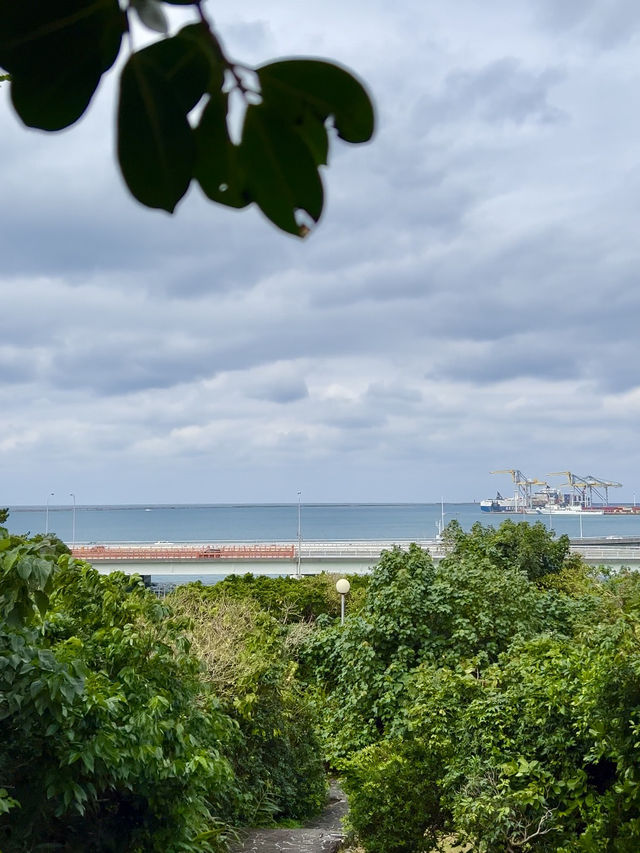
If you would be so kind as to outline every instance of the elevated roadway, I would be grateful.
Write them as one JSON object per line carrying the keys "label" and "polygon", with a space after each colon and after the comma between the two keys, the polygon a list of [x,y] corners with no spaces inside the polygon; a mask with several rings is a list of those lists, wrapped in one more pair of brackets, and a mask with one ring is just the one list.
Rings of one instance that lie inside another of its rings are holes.
{"label": "elevated roadway", "polygon": [[[241,543],[175,544],[171,543],[78,545],[72,549],[73,555],[90,563],[101,573],[106,574],[115,571],[145,575],[228,575],[249,573],[270,575],[285,574],[315,574],[323,571],[333,573],[366,573],[376,564],[383,550],[392,548],[394,544],[406,550],[410,541],[360,541],[356,542],[302,542],[298,555],[298,545],[289,543]],[[615,568],[625,567],[640,568],[640,539],[571,540],[571,552],[580,554],[587,563]],[[444,545],[436,540],[423,540],[416,542],[431,554],[434,560],[440,560],[446,553]]]}

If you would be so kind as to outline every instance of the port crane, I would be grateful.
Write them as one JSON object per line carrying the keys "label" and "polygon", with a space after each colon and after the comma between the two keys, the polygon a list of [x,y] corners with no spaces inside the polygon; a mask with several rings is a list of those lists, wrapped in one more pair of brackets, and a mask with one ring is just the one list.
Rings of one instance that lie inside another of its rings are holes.
{"label": "port crane", "polygon": [[502,469],[489,472],[492,474],[510,474],[515,488],[515,495],[518,507],[523,510],[531,508],[532,502],[532,488],[537,485],[548,486],[546,482],[536,479],[529,478],[518,469]]}
{"label": "port crane", "polygon": [[[567,482],[560,484],[559,488],[566,487],[570,487],[573,491],[571,497],[572,505],[578,503],[585,508],[589,508],[593,506],[593,502],[594,494],[604,506],[608,506],[609,502],[608,489],[613,488],[622,487],[621,483],[613,481],[609,481],[598,478],[592,475],[581,476],[569,471],[562,471],[560,472],[552,472],[547,476],[567,476]],[[577,495],[578,500],[575,499]]]}

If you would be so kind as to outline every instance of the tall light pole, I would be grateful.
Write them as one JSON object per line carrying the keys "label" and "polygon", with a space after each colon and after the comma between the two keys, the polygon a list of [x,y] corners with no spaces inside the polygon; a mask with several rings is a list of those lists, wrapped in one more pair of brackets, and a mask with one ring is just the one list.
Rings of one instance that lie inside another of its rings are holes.
{"label": "tall light pole", "polygon": [[49,505],[50,497],[55,495],[52,491],[47,497],[46,501],[45,520],[45,536],[49,531]]}
{"label": "tall light pole", "polygon": [[69,493],[73,500],[72,523],[72,550],[75,546],[76,530],[76,499],[74,493]]}
{"label": "tall light pole", "polygon": [[297,538],[298,542],[297,555],[297,569],[296,574],[299,579],[301,575],[301,543],[302,539],[301,516],[301,491],[296,492],[298,496],[297,519]]}

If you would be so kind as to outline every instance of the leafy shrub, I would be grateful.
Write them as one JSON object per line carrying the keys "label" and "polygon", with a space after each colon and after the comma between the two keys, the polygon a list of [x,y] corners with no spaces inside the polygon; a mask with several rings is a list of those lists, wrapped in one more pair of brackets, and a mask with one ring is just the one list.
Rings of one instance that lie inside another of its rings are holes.
{"label": "leafy shrub", "polygon": [[253,597],[233,599],[208,595],[208,588],[189,585],[178,589],[169,597],[175,611],[189,617],[191,638],[195,652],[205,664],[207,679],[226,713],[237,723],[238,732],[229,755],[239,788],[227,805],[236,823],[254,825],[278,818],[302,819],[320,811],[325,802],[326,784],[319,743],[317,739],[315,714],[296,677],[296,667],[287,653],[282,625],[258,607]]}
{"label": "leafy shrub", "polygon": [[210,792],[234,786],[232,771],[222,752],[232,726],[200,679],[198,660],[190,654],[181,623],[146,590],[141,581],[116,574],[103,579],[94,570],[63,555],[56,564],[45,541],[4,549],[0,585],[3,620],[0,624],[0,690],[4,698],[1,708],[0,778],[6,791],[0,824],[0,842],[5,853],[24,853],[42,846],[70,851],[187,851],[221,849],[209,801]]}
{"label": "leafy shrub", "polygon": [[[303,576],[299,578],[287,577],[268,577],[247,573],[243,575],[230,575],[215,585],[205,586],[198,582],[192,585],[198,589],[203,599],[215,601],[219,599],[252,600],[262,609],[284,624],[315,620],[319,615],[340,616],[340,597],[335,588],[336,579],[345,576],[324,573]],[[347,575],[351,585],[349,597],[349,608],[352,613],[361,607],[369,579],[367,575]]]}
{"label": "leafy shrub", "polygon": [[497,530],[491,526],[486,527],[479,523],[474,524],[469,534],[464,532],[458,522],[452,520],[445,530],[445,541],[451,549],[451,557],[457,559],[466,556],[471,556],[477,559],[487,558],[494,567],[519,570],[530,580],[537,580],[549,574],[557,574],[566,567],[579,564],[579,557],[570,555],[570,539],[565,534],[557,538],[540,521],[532,525],[526,522],[516,522],[507,518]]}
{"label": "leafy shrub", "polygon": [[345,788],[350,798],[349,827],[365,840],[367,853],[403,853],[408,850],[417,851],[430,851],[437,840],[439,806],[437,789],[432,782],[434,773],[424,772],[431,757],[415,742],[386,740],[364,748],[348,763],[348,773],[345,777]]}
{"label": "leafy shrub", "polygon": [[328,626],[310,636],[300,653],[304,675],[322,689],[325,709],[325,744],[330,760],[335,761],[386,736],[402,713],[412,672],[424,662],[455,667],[461,665],[480,670],[504,652],[516,636],[532,636],[544,628],[564,623],[568,616],[557,595],[538,590],[518,568],[493,565],[487,556],[473,557],[466,549],[461,556],[453,554],[434,566],[430,556],[413,544],[407,552],[396,548],[383,554],[372,575],[362,611],[348,619],[344,627]]}
{"label": "leafy shrub", "polygon": [[[351,821],[367,853],[428,851],[443,834],[479,853],[606,851],[628,853],[640,849],[640,580],[635,572],[600,578],[571,558],[545,574],[523,569],[522,553],[496,548],[497,536],[473,530],[433,569],[414,553],[385,556],[380,566],[386,592],[379,597],[375,574],[364,611],[342,631],[328,628],[307,643],[309,674],[327,689],[327,731],[338,731],[338,710],[343,708],[341,753],[335,754],[351,799]],[[397,581],[408,584],[415,595],[422,577],[421,601],[403,600],[400,616],[389,617]],[[510,526],[502,542],[520,541]],[[389,644],[376,639],[382,627]],[[347,652],[356,663],[346,669]],[[388,712],[372,725],[382,708]],[[529,565],[543,565],[532,556]],[[368,665],[370,679],[361,679]]]}

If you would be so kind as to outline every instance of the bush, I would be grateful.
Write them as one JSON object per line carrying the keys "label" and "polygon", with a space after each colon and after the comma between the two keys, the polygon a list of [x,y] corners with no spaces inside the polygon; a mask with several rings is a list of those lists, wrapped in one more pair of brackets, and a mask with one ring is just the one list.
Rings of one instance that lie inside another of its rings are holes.
{"label": "bush", "polygon": [[208,798],[212,792],[234,788],[233,773],[223,754],[232,726],[201,679],[198,660],[191,655],[180,622],[143,587],[142,581],[118,574],[103,578],[90,567],[63,555],[55,562],[45,541],[4,548],[0,578],[0,690],[4,696],[0,745],[0,777],[5,792],[0,820],[0,843],[5,853],[23,853],[48,845],[47,849],[73,851],[192,851],[222,849]]}
{"label": "bush", "polygon": [[[205,586],[198,582],[192,585],[204,600],[215,601],[219,599],[250,600],[283,624],[315,620],[319,615],[340,616],[340,597],[334,586],[340,575],[322,573],[316,575],[307,575],[300,578],[256,576],[250,573],[228,576],[215,585]],[[347,575],[351,585],[349,600],[350,611],[354,612],[361,607],[369,579],[367,575]]]}
{"label": "bush", "polygon": [[208,588],[192,585],[179,588],[169,597],[175,611],[189,617],[193,648],[206,667],[206,677],[226,713],[237,723],[238,731],[229,759],[233,766],[238,786],[237,795],[226,804],[236,823],[254,825],[282,818],[303,819],[322,810],[326,796],[326,784],[313,707],[305,696],[296,677],[296,667],[285,648],[285,634],[281,624],[257,606],[253,598],[235,599],[208,595]]}
{"label": "bush", "polygon": [[[351,820],[367,853],[429,851],[442,834],[481,853],[605,851],[631,853],[640,847],[640,582],[635,572],[600,578],[571,559],[543,575],[524,569],[519,557],[494,547],[499,537],[483,532],[470,534],[433,570],[414,553],[385,556],[373,579],[364,612],[342,631],[325,631],[309,641],[310,670],[327,689],[329,732],[338,724],[338,710],[343,708],[341,753],[336,757],[351,799]],[[417,595],[421,578],[420,601],[403,598],[401,613],[390,617],[396,584],[403,582]],[[322,643],[327,645],[329,664],[320,664]],[[502,541],[519,541],[511,526]],[[339,677],[349,654],[355,663]],[[371,677],[364,684],[361,674],[367,667]],[[384,595],[377,592],[384,577]]]}

